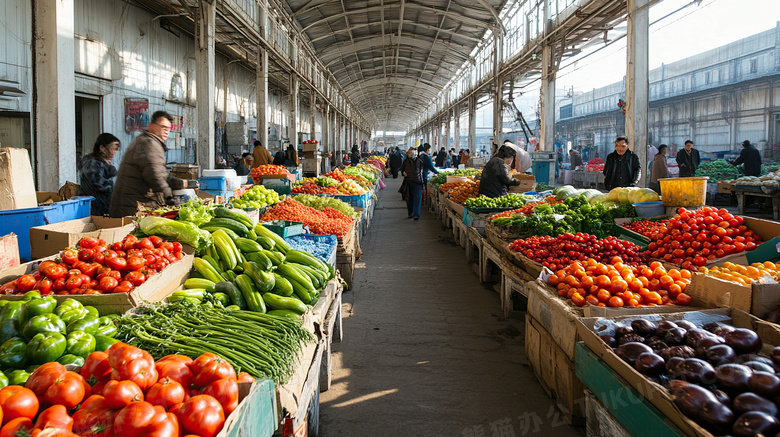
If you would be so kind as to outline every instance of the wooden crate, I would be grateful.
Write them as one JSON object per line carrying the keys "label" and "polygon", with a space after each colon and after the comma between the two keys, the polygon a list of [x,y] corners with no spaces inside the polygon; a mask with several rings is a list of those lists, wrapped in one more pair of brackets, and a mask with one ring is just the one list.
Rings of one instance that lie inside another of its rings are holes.
{"label": "wooden crate", "polygon": [[455,242],[463,248],[465,249],[469,237],[467,232],[469,228],[463,223],[461,218],[461,220],[453,220],[453,233],[455,237]]}
{"label": "wooden crate", "polygon": [[479,269],[482,250],[484,244],[484,240],[480,234],[474,228],[469,228],[467,233],[468,237],[466,247],[466,259],[474,272],[479,276]]}
{"label": "wooden crate", "polygon": [[586,389],[585,392],[586,416],[586,437],[632,437],[629,433],[594,395],[591,391]]}
{"label": "wooden crate", "polygon": [[489,245],[483,245],[483,250],[481,251],[480,264],[480,280],[482,283],[495,284],[501,284],[502,268],[501,255]]}
{"label": "wooden crate", "polygon": [[342,278],[346,283],[346,290],[352,290],[355,262],[355,253],[337,253],[336,267],[339,271]]}
{"label": "wooden crate", "polygon": [[579,339],[577,329],[577,319],[584,316],[583,310],[566,302],[564,299],[560,298],[554,289],[538,281],[531,281],[526,284],[528,292],[528,315],[532,316],[537,323],[549,333],[553,341],[563,352],[569,360],[574,360],[575,344]]}
{"label": "wooden crate", "polygon": [[320,373],[320,392],[326,391],[331,387],[333,366],[332,355],[332,342],[341,342],[343,337],[342,332],[342,287],[338,287],[335,295],[326,314],[320,329],[321,338],[323,346],[323,355]]}
{"label": "wooden crate", "polygon": [[555,342],[553,338],[541,324],[529,314],[526,317],[525,352],[532,370],[544,389],[555,401],[562,414],[574,424],[584,424],[585,410],[584,385],[577,377],[574,362]]}
{"label": "wooden crate", "polygon": [[528,294],[527,282],[534,280],[525,272],[517,268],[510,263],[509,264],[502,255],[502,265],[501,302],[504,317],[508,317],[514,309],[514,294],[520,294],[525,300],[527,306]]}

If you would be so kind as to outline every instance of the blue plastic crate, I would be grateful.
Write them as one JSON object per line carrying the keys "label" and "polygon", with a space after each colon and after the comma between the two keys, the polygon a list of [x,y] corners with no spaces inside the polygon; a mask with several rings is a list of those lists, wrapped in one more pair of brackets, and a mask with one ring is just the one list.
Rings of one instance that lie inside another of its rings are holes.
{"label": "blue plastic crate", "polygon": [[53,207],[45,212],[45,219],[47,224],[56,223],[83,218],[90,216],[91,203],[95,198],[90,196],[78,196],[68,200],[49,204]]}
{"label": "blue plastic crate", "polygon": [[210,176],[208,177],[202,177],[198,179],[199,184],[201,190],[207,191],[211,190],[216,191],[225,191],[228,189],[228,185],[227,178],[223,176]]}
{"label": "blue plastic crate", "polygon": [[[284,239],[293,250],[301,250],[310,253],[326,263],[335,267],[336,251],[338,244],[338,238],[334,235],[298,234]],[[330,247],[326,254],[325,250],[321,253],[312,253],[312,244],[319,248]]]}
{"label": "blue plastic crate", "polygon": [[31,261],[30,252],[30,239],[29,228],[51,224],[46,219],[46,214],[51,212],[55,208],[52,204],[33,208],[6,210],[0,211],[0,235],[5,235],[12,232],[17,235],[20,258],[22,262],[26,262]]}
{"label": "blue plastic crate", "polygon": [[349,196],[345,195],[320,195],[322,196],[335,198],[349,204],[354,207],[365,208],[369,203],[371,196],[370,192],[365,194]]}
{"label": "blue plastic crate", "polygon": [[216,196],[221,196],[223,200],[223,201],[227,201],[233,197],[233,191],[227,190],[217,190],[205,189],[201,188],[200,190],[211,195]]}

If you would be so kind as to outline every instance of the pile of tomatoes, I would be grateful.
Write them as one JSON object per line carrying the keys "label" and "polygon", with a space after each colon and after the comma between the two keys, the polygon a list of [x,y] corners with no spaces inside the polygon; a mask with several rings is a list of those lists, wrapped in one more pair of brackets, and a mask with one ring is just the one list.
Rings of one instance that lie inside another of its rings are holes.
{"label": "pile of tomatoes", "polygon": [[307,182],[303,184],[293,187],[292,192],[294,194],[307,194],[316,195],[323,194],[338,195],[343,194],[335,186],[321,187],[312,182]]}
{"label": "pile of tomatoes", "polygon": [[308,225],[313,234],[324,235],[335,235],[338,237],[343,237],[348,233],[354,224],[354,219],[332,208],[325,208],[321,211],[304,205],[292,198],[288,198],[267,211],[260,219],[262,221],[285,220],[301,222]]}
{"label": "pile of tomatoes", "polygon": [[658,262],[653,262],[649,266],[635,267],[625,265],[619,257],[614,257],[609,265],[592,259],[582,262],[577,262],[557,271],[548,278],[547,282],[558,289],[558,295],[568,297],[576,306],[584,306],[588,304],[605,307],[634,307],[676,304],[681,305],[690,305],[692,298],[684,293],[690,282],[692,275],[690,271],[673,269],[667,270]]}
{"label": "pile of tomatoes", "polygon": [[595,236],[585,233],[566,233],[556,237],[546,236],[536,236],[516,240],[509,245],[510,250],[517,252],[553,270],[565,267],[575,261],[583,261],[591,258],[599,262],[607,262],[617,255],[629,265],[646,264],[646,257],[641,252],[641,248],[633,243],[610,236],[604,239],[599,239]]}
{"label": "pile of tomatoes", "polygon": [[148,278],[184,256],[181,243],[166,241],[156,236],[139,239],[132,235],[128,235],[121,242],[117,242],[109,247],[105,240],[85,237],[80,240],[77,248],[67,248],[53,261],[42,261],[36,273],[24,275],[0,287],[0,294],[19,294],[34,290],[43,295],[126,293],[145,282]]}
{"label": "pile of tomatoes", "polygon": [[651,221],[646,219],[642,220],[639,220],[627,223],[622,226],[651,239],[655,234],[666,232],[668,220]]}
{"label": "pile of tomatoes", "polygon": [[24,386],[9,386],[0,390],[1,422],[0,436],[42,435],[47,428],[53,436],[109,436],[126,437],[148,435],[161,437],[185,435],[214,436],[222,429],[226,418],[238,405],[238,382],[253,382],[252,377],[244,373],[237,375],[230,364],[214,354],[203,354],[195,360],[179,355],[166,356],[156,362],[147,351],[119,342],[104,352],[94,352],[89,355],[79,372],[67,371],[61,363],[53,362],[42,365],[33,372]]}
{"label": "pile of tomatoes", "polygon": [[696,211],[681,209],[678,215],[670,219],[666,226],[665,232],[658,232],[652,235],[648,253],[654,258],[681,265],[683,269],[695,270],[699,266],[705,265],[708,261],[726,256],[735,253],[754,250],[762,241],[761,237],[745,227],[743,217],[731,215],[727,210],[706,207]]}

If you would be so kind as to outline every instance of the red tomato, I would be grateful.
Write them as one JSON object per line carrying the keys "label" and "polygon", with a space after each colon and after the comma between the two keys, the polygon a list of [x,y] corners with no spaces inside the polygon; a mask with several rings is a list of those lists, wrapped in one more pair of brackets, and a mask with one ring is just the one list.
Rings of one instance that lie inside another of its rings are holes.
{"label": "red tomato", "polygon": [[35,423],[35,428],[41,429],[52,428],[63,429],[72,432],[74,421],[68,414],[67,408],[63,405],[54,405],[43,411],[41,413],[38,417]]}
{"label": "red tomato", "polygon": [[17,288],[20,292],[26,292],[32,290],[35,285],[37,281],[33,275],[27,274],[23,275],[16,280],[16,284]]}
{"label": "red tomato", "polygon": [[136,271],[141,269],[145,266],[145,261],[143,257],[139,256],[132,256],[127,259],[127,265],[125,269],[131,271]]}
{"label": "red tomato", "polygon": [[180,383],[185,388],[189,388],[191,385],[193,376],[189,366],[193,363],[193,360],[188,357],[180,355],[169,355],[164,357],[163,357],[155,363],[155,367],[159,374],[160,379],[167,377]]}
{"label": "red tomato", "polygon": [[174,416],[167,413],[163,407],[159,406],[155,406],[147,402],[135,402],[123,408],[115,417],[113,430],[117,437],[133,437],[142,436],[169,437],[178,437],[179,433],[178,422]]}
{"label": "red tomato", "polygon": [[0,406],[2,409],[2,423],[5,424],[17,418],[27,418],[32,419],[38,414],[39,404],[38,399],[33,391],[23,386],[8,386],[0,389]]}
{"label": "red tomato", "polygon": [[118,281],[112,277],[108,276],[103,278],[99,281],[98,289],[105,293],[111,293],[118,285]]}
{"label": "red tomato", "polygon": [[133,290],[132,289],[131,287],[123,286],[117,286],[117,287],[113,289],[113,293],[128,293]]}
{"label": "red tomato", "polygon": [[67,273],[68,269],[65,267],[55,263],[51,261],[43,261],[39,267],[39,271],[45,276],[53,281],[60,278],[64,277]]}
{"label": "red tomato", "polygon": [[161,378],[147,391],[146,400],[154,405],[158,405],[163,406],[166,410],[176,404],[184,402],[186,395],[184,388],[176,381],[168,377]]}
{"label": "red tomato", "polygon": [[255,379],[251,375],[246,372],[242,372],[237,375],[237,382],[242,383],[251,383],[255,382]]}
{"label": "red tomato", "polygon": [[55,405],[59,404],[65,406],[67,410],[71,410],[81,403],[85,396],[85,383],[83,378],[78,373],[72,372],[67,372],[55,380],[53,384],[49,386],[43,396],[43,403],[49,405]]}
{"label": "red tomato", "polygon": [[155,247],[154,243],[148,238],[142,238],[141,240],[137,242],[134,246],[134,248],[139,249],[154,249]]}
{"label": "red tomato", "polygon": [[115,270],[124,270],[127,264],[127,261],[124,257],[116,257],[106,258],[105,262],[108,267]]}
{"label": "red tomato", "polygon": [[66,284],[67,286],[67,280],[66,282],[65,278],[61,278],[57,280],[52,284],[52,291],[56,293],[63,292],[67,289]]}
{"label": "red tomato", "polygon": [[218,356],[212,353],[206,353],[195,359],[190,367],[193,374],[193,384],[198,387],[204,387],[214,381],[221,379],[236,379],[236,374],[234,368],[230,363]]}
{"label": "red tomato", "polygon": [[164,240],[161,238],[157,236],[151,236],[147,238],[152,242],[152,243],[154,247],[159,247],[163,244]]}
{"label": "red tomato", "polygon": [[193,397],[182,405],[178,415],[184,432],[195,434],[204,437],[213,437],[222,429],[225,419],[224,412],[218,401],[211,396],[205,395],[198,395]]}
{"label": "red tomato", "polygon": [[95,252],[91,249],[83,249],[78,252],[78,259],[81,261],[86,262],[90,262]]}
{"label": "red tomato", "polygon": [[83,281],[81,275],[76,275],[78,276],[73,276],[69,277],[65,284],[65,288],[69,291],[73,290],[82,286],[83,285]]}
{"label": "red tomato", "polygon": [[95,247],[99,244],[99,240],[91,237],[84,237],[79,241],[78,245],[83,248],[90,249],[94,248]]}
{"label": "red tomato", "polygon": [[83,436],[100,437],[113,437],[113,422],[116,411],[111,409],[107,406],[103,397],[99,395],[93,395],[86,399],[79,409],[73,416],[74,421],[73,428],[73,432]]}
{"label": "red tomato", "polygon": [[133,272],[128,272],[126,276],[125,275],[125,280],[130,282],[135,286],[139,286],[145,282],[146,278],[145,274],[140,271],[131,271]]}
{"label": "red tomato", "polygon": [[181,252],[182,250],[182,245],[180,242],[176,241],[177,242],[173,242],[173,251],[176,252]]}
{"label": "red tomato", "polygon": [[114,344],[108,349],[109,361],[113,370],[112,375],[112,379],[117,380],[129,380],[134,382],[144,391],[158,381],[158,374],[155,368],[155,362],[151,355],[147,352],[135,347],[120,342]]}
{"label": "red tomato", "polygon": [[203,394],[212,396],[219,402],[223,409],[226,418],[228,416],[238,407],[238,382],[234,379],[221,379],[213,382],[204,388]]}
{"label": "red tomato", "polygon": [[26,417],[19,417],[10,421],[0,429],[0,437],[24,437],[34,435],[33,432],[34,425],[31,419]]}
{"label": "red tomato", "polygon": [[145,398],[142,390],[138,385],[131,381],[123,381],[111,380],[105,384],[102,391],[102,395],[105,399],[106,405],[112,408],[117,409],[122,408],[134,402],[139,402],[144,401]]}
{"label": "red tomato", "polygon": [[105,261],[105,257],[104,253],[96,250],[90,260],[92,262],[97,263],[103,266]]}
{"label": "red tomato", "polygon": [[112,369],[109,362],[107,353],[100,351],[94,351],[86,359],[80,370],[81,375],[90,385],[94,386],[98,384],[106,384],[110,379]]}
{"label": "red tomato", "polygon": [[72,265],[78,261],[78,250],[68,248],[61,252],[60,257],[65,264]]}

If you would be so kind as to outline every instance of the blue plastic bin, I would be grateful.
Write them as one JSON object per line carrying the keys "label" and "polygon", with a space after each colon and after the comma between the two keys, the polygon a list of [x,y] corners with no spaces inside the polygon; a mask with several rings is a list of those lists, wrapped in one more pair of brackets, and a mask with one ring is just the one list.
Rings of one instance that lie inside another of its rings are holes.
{"label": "blue plastic bin", "polygon": [[335,267],[336,251],[338,244],[338,238],[334,235],[299,234],[285,238],[285,240],[292,249],[306,251],[307,241],[315,244],[319,243],[320,247],[330,246],[328,253],[314,253],[313,255],[328,264]]}
{"label": "blue plastic bin", "polygon": [[223,201],[227,201],[233,197],[233,191],[227,190],[219,190],[205,189],[201,188],[200,190],[214,196],[221,196],[223,199]]}
{"label": "blue plastic bin", "polygon": [[665,207],[661,201],[654,202],[633,203],[634,208],[635,207],[638,217],[652,217],[662,215],[664,215],[665,211]]}
{"label": "blue plastic bin", "polygon": [[49,224],[46,220],[46,214],[51,212],[55,207],[51,205],[46,205],[33,208],[17,209],[0,211],[0,235],[5,235],[13,232],[17,235],[19,251],[21,262],[27,262],[31,260],[30,255],[30,239],[29,228]]}
{"label": "blue plastic bin", "polygon": [[202,177],[198,179],[199,184],[201,190],[208,191],[227,191],[228,187],[227,178],[223,176],[211,176],[207,177]]}
{"label": "blue plastic bin", "polygon": [[47,224],[56,223],[83,218],[90,216],[91,204],[95,197],[87,196],[78,196],[68,200],[55,203],[48,205],[54,207],[49,210],[45,211],[45,219]]}
{"label": "blue plastic bin", "polygon": [[354,207],[364,208],[365,209],[369,202],[371,197],[371,193],[365,193],[367,194],[350,196],[344,195],[320,195],[327,197],[332,197],[342,201]]}

